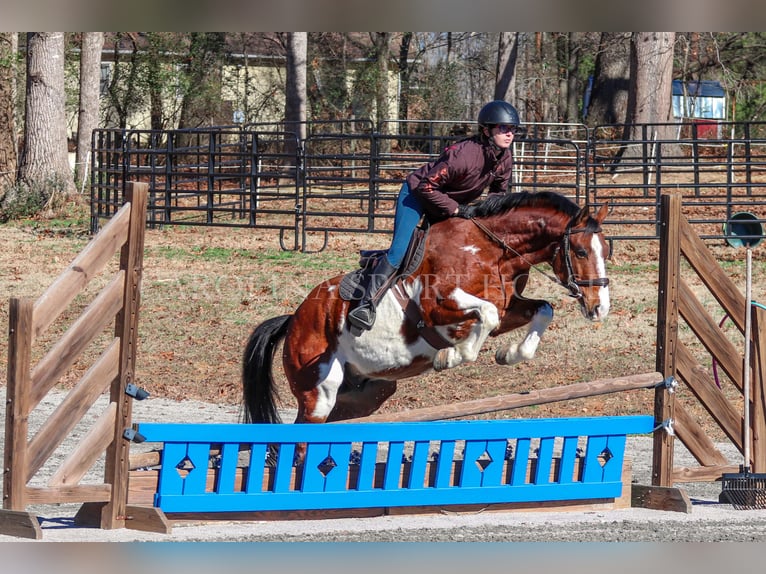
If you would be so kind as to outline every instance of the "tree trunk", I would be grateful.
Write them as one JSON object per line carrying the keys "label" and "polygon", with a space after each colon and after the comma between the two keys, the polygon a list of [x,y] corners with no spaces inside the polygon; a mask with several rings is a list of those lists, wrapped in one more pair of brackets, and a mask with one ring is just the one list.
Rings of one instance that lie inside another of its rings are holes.
{"label": "tree trunk", "polygon": [[496,76],[496,81],[494,93],[494,99],[507,101],[513,104],[515,100],[515,72],[518,55],[518,50],[519,32],[501,32],[499,36],[498,45]]}
{"label": "tree trunk", "polygon": [[629,42],[631,33],[618,33],[606,32],[601,35],[598,53],[595,64],[594,78],[590,102],[587,112],[587,122],[589,126],[606,125],[624,123],[627,117],[628,92],[630,79],[630,49]]}
{"label": "tree trunk", "polygon": [[413,36],[413,32],[405,32],[402,36],[400,45],[398,65],[399,69],[400,85],[399,109],[398,120],[407,120],[409,116],[409,99],[410,89],[411,69],[409,65],[409,57],[410,47]]}
{"label": "tree trunk", "polygon": [[27,61],[26,116],[23,147],[19,169],[19,179],[29,187],[29,193],[40,198],[40,208],[55,208],[62,199],[74,192],[74,182],[68,160],[65,102],[65,38],[63,32],[38,33],[27,33]]}
{"label": "tree trunk", "polygon": [[[639,141],[670,140],[675,139],[675,126],[672,122],[672,81],[675,32],[637,32],[632,34],[631,45],[631,79],[629,93],[627,119],[623,132],[623,140]],[[628,157],[640,153],[640,146],[629,146],[621,150],[617,157]],[[663,145],[661,154],[671,157],[677,155],[678,151],[675,146]]]}
{"label": "tree trunk", "polygon": [[[295,138],[302,142],[306,137],[307,103],[307,58],[308,32],[292,32],[287,34],[285,105],[285,130],[296,135],[287,134],[285,144],[288,161],[296,156],[298,143]],[[290,165],[296,167],[295,162],[290,160]]]}
{"label": "tree trunk", "polygon": [[18,56],[18,32],[1,32],[0,37],[0,198],[4,198],[7,189],[15,184],[18,158],[18,146],[15,117],[17,56]]}
{"label": "tree trunk", "polygon": [[82,44],[80,66],[80,87],[75,176],[78,190],[83,190],[90,169],[89,162],[91,147],[91,138],[93,130],[97,128],[99,121],[101,52],[104,44],[104,32],[84,32],[82,38]]}
{"label": "tree trunk", "polygon": [[[666,123],[672,121],[672,79],[675,32],[637,32],[632,35],[631,48],[631,79],[628,104],[628,123],[634,124],[645,123]],[[674,133],[672,127],[668,133]]]}

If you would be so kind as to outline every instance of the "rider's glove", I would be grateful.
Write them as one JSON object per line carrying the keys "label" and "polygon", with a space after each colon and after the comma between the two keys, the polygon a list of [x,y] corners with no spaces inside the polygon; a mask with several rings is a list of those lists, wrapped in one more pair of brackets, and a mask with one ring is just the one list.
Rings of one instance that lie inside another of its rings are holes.
{"label": "rider's glove", "polygon": [[454,217],[459,217],[467,219],[472,219],[474,214],[473,210],[472,206],[460,204]]}

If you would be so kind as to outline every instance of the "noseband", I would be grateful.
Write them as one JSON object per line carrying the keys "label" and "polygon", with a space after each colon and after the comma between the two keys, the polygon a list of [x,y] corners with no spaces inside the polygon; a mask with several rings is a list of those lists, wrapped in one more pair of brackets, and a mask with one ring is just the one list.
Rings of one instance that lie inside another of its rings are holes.
{"label": "noseband", "polygon": [[[558,253],[559,249],[563,249],[563,257],[567,273],[567,278],[565,282],[560,283],[569,290],[569,295],[577,299],[583,298],[581,287],[605,287],[609,285],[609,279],[605,277],[592,279],[578,279],[574,272],[571,256],[571,250],[570,239],[572,234],[581,233],[585,232],[585,229],[571,229],[571,223],[567,227],[563,236],[561,246],[558,245],[553,255],[553,260]],[[600,233],[602,228],[598,227],[593,233]]]}

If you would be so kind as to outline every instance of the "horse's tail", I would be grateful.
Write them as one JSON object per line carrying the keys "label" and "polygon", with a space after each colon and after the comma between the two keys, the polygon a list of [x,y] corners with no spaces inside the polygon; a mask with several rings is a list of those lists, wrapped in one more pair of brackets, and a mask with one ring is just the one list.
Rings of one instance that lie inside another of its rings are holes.
{"label": "horse's tail", "polygon": [[272,365],[276,345],[285,337],[291,315],[283,315],[266,320],[254,329],[247,342],[243,356],[242,371],[243,396],[244,404],[244,423],[278,423],[282,422],[277,408]]}

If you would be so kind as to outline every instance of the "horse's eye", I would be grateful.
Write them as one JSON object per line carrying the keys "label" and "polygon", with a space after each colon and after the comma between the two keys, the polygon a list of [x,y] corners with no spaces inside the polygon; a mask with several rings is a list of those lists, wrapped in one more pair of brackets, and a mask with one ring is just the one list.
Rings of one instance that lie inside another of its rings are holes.
{"label": "horse's eye", "polygon": [[576,257],[580,259],[584,259],[587,258],[587,251],[584,249],[576,249],[575,252]]}

